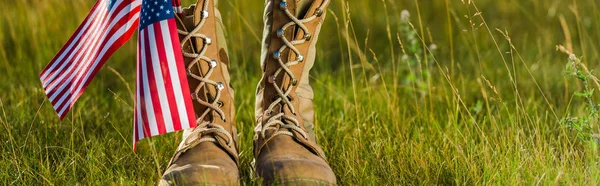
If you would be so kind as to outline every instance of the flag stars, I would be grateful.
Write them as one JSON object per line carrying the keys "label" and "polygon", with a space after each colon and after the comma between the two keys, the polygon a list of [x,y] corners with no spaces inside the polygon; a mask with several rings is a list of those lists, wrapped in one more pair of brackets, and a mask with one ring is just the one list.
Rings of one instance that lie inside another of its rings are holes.
{"label": "flag stars", "polygon": [[[140,27],[143,28],[149,25],[149,24],[153,24],[160,21],[173,18],[175,12],[171,7],[171,0],[142,0],[142,9],[140,13]],[[135,0],[138,1],[140,0]]]}

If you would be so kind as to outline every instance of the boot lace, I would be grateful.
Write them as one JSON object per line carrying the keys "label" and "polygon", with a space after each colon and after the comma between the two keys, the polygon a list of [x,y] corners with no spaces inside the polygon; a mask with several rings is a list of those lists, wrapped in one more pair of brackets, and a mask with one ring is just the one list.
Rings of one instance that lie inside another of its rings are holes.
{"label": "boot lace", "polygon": [[[208,0],[206,1],[201,12],[201,21],[193,30],[188,32],[187,29],[182,30],[178,29],[178,33],[185,36],[181,41],[182,49],[186,43],[192,46],[194,45],[192,42],[193,38],[199,38],[203,40],[203,45],[200,51],[196,51],[195,47],[191,47],[192,53],[182,50],[183,56],[189,58],[194,58],[187,67],[187,74],[192,78],[199,81],[199,84],[192,93],[192,100],[193,100],[207,108],[198,118],[196,122],[198,126],[192,130],[190,136],[196,136],[201,138],[189,137],[185,138],[184,146],[182,150],[184,152],[188,149],[204,142],[217,142],[216,137],[219,133],[227,138],[227,145],[231,147],[233,146],[233,137],[224,127],[218,124],[214,123],[215,117],[209,116],[209,114],[214,113],[224,122],[226,122],[225,113],[221,108],[224,104],[219,100],[225,85],[221,82],[217,82],[210,79],[210,78],[217,66],[218,62],[205,56],[208,46],[212,44],[212,39],[205,35],[197,32],[204,26],[209,15],[208,8]],[[215,95],[207,95],[213,98],[206,101],[202,100],[199,95],[205,90],[208,92],[208,86],[211,86],[217,90]],[[210,66],[203,75],[201,63],[206,63]],[[193,69],[197,69],[199,73],[197,75]],[[208,120],[204,120],[207,116],[212,117]]]}
{"label": "boot lace", "polygon": [[[268,130],[276,131],[271,136],[283,135],[296,136],[289,130],[298,132],[304,139],[308,139],[308,133],[301,128],[298,120],[293,116],[289,116],[282,112],[276,114],[271,116],[271,114],[278,105],[287,106],[293,115],[297,115],[292,103],[292,99],[290,95],[293,86],[298,85],[298,80],[294,75],[290,69],[290,67],[298,64],[304,61],[305,57],[296,47],[296,45],[304,44],[310,40],[312,36],[305,24],[321,16],[322,16],[324,7],[328,2],[329,0],[324,1],[321,6],[317,9],[315,14],[309,17],[302,19],[298,19],[288,8],[287,0],[282,0],[279,5],[279,8],[292,20],[277,31],[277,36],[285,43],[280,49],[273,53],[273,57],[278,61],[279,69],[276,70],[274,74],[270,75],[268,81],[274,88],[277,93],[277,97],[275,99],[265,111],[269,118],[266,123],[262,126],[261,133],[262,137],[265,138]],[[289,41],[285,36],[286,30],[300,28],[305,34],[304,38]],[[286,73],[282,77],[287,76],[291,81],[291,85],[285,87],[278,85],[276,78],[282,73]],[[284,62],[281,55],[286,49],[288,49],[296,55],[296,60]],[[283,128],[288,130],[279,130]],[[279,108],[283,110],[283,106]]]}

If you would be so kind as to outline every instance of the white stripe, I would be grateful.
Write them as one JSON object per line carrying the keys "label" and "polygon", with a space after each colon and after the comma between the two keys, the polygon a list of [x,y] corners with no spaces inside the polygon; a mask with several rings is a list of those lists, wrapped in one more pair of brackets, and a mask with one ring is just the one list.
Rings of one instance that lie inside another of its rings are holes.
{"label": "white stripe", "polygon": [[[137,19],[140,16],[137,12],[130,20],[127,24],[123,25],[116,33],[118,34],[113,35],[101,52],[99,56],[103,56],[114,42],[118,39],[133,26],[133,24]],[[86,75],[83,81],[79,85],[76,90],[77,91],[70,91],[74,93],[69,97],[67,93],[66,95],[65,93],[59,102],[65,101],[63,100],[68,97],[66,105],[64,106],[69,105],[73,102],[76,97],[76,96],[86,83],[93,70],[87,70],[89,71],[85,71]],[[102,58],[96,58],[91,68],[89,69],[95,69],[101,59]],[[64,107],[59,113],[63,113],[68,107]]]}
{"label": "white stripe", "polygon": [[[134,143],[144,138],[143,125],[144,121],[142,116],[141,101],[140,102],[141,94],[140,95],[141,88],[139,87],[143,86],[141,82],[141,74],[139,61],[141,60],[140,44],[139,43],[141,41],[138,41],[138,46],[137,52],[138,60],[137,58],[138,63],[136,65],[136,69],[137,73],[136,78],[136,83],[138,83],[136,86],[136,110],[137,116],[133,116],[137,118],[137,122],[136,122],[134,127],[137,127],[137,133],[138,139],[134,139]],[[134,137],[135,138],[135,134]]]}
{"label": "white stripe", "polygon": [[154,107],[152,102],[150,89],[148,79],[147,68],[145,62],[149,59],[146,59],[146,55],[145,50],[146,40],[144,39],[146,34],[146,30],[142,30],[140,33],[141,48],[142,52],[142,57],[141,64],[142,68],[141,70],[143,82],[145,104],[146,108],[146,112],[151,135],[152,136],[158,135],[159,133],[158,131],[156,118],[154,114]]}
{"label": "white stripe", "polygon": [[100,11],[101,10],[107,10],[99,7],[103,4],[105,4],[103,0],[93,11],[90,17],[88,17],[88,18],[84,24],[84,26],[80,29],[78,33],[73,34],[77,34],[73,40],[69,43],[68,47],[64,50],[63,51],[58,58],[52,62],[52,65],[47,69],[49,70],[45,71],[41,78],[44,82],[51,71],[52,73],[53,71],[56,66],[65,56],[71,49],[74,45],[74,44],[78,42],[80,38],[84,33],[88,33],[87,29],[96,16]]}
{"label": "white stripe", "polygon": [[183,12],[183,8],[180,6],[176,6],[178,7],[173,7],[176,13],[182,13]]}
{"label": "white stripe", "polygon": [[[80,65],[80,63],[76,63],[76,61],[72,60],[81,47],[85,47],[81,50],[84,51],[89,50],[88,43],[94,38],[96,38],[99,33],[99,29],[104,21],[104,19],[107,15],[106,14],[106,9],[101,7],[100,8],[104,9],[98,19],[95,20],[92,24],[92,26],[81,41],[77,46],[71,53],[61,66],[61,67],[55,71],[60,73],[55,73],[45,81],[44,86],[46,93],[50,92],[64,77],[66,73],[70,70],[75,66]],[[69,64],[69,68],[65,71],[62,70]],[[53,82],[57,82],[48,88],[47,86]],[[61,77],[57,80],[55,79],[58,74]],[[82,55],[80,53],[78,56]]]}
{"label": "white stripe", "polygon": [[[130,5],[122,9],[120,13],[114,19],[110,20],[105,19],[100,25],[102,30],[97,33],[103,35],[100,37],[95,37],[91,44],[86,44],[84,59],[80,61],[81,53],[74,61],[76,64],[71,65],[69,69],[65,72],[69,72],[73,67],[77,67],[76,70],[70,73],[63,73],[58,81],[59,82],[65,77],[69,76],[69,79],[61,86],[57,92],[61,92],[65,87],[69,83],[76,77],[75,83],[79,80],[82,73],[81,70],[83,68],[89,67],[89,62],[94,59],[89,59],[92,57],[99,58],[103,58],[100,55],[96,56],[99,47],[106,39],[108,35],[117,22],[121,20],[126,14],[130,12],[131,8],[131,3]],[[111,9],[110,13],[108,13],[107,17],[111,17],[116,9]],[[57,84],[53,84],[47,91],[47,92],[51,91]],[[106,22],[110,21],[110,26],[106,27]],[[115,4],[115,6],[119,6],[119,4]],[[51,97],[51,101],[55,98]],[[93,52],[92,55],[88,53]],[[46,82],[50,83],[51,81]],[[76,76],[72,75],[75,74]],[[77,86],[73,85],[71,86]]]}
{"label": "white stripe", "polygon": [[168,25],[168,21],[161,21],[160,23],[163,34],[163,42],[165,45],[168,68],[169,68],[170,75],[177,107],[177,111],[179,115],[180,120],[182,129],[190,128],[187,112],[182,90],[181,83],[176,63],[177,62],[173,51],[170,30]]}
{"label": "white stripe", "polygon": [[[86,82],[89,77],[98,64],[98,63],[102,58],[108,50],[114,43],[117,39],[121,38],[123,34],[129,30],[130,30],[133,25],[133,23],[137,20],[139,16],[139,12],[138,12],[124,25],[118,30],[112,36],[108,41],[98,56],[95,60],[92,66],[89,70],[85,71],[79,71],[77,75],[76,76],[77,78],[75,82],[79,82],[79,80],[83,77],[83,73],[87,73],[84,79],[79,85],[77,89],[74,93],[78,93]],[[71,94],[71,99],[69,99],[68,104],[70,104],[72,100],[75,96],[75,94],[73,94],[72,96]],[[87,61],[85,65],[87,67],[91,61]],[[64,94],[63,97],[68,97],[68,94]],[[62,101],[65,98],[61,98]],[[70,87],[71,89],[75,87]],[[59,100],[59,102],[63,102],[61,101]],[[74,76],[70,77],[73,78]],[[51,100],[52,102],[52,97]]]}
{"label": "white stripe", "polygon": [[174,131],[173,122],[171,115],[169,104],[170,104],[167,95],[165,88],[165,83],[163,78],[162,69],[160,64],[161,62],[157,52],[159,52],[157,47],[166,47],[164,46],[157,46],[156,35],[153,24],[145,28],[148,30],[148,35],[150,36],[149,41],[151,51],[151,55],[152,69],[154,73],[157,91],[162,112],[165,126],[166,132],[170,132]]}

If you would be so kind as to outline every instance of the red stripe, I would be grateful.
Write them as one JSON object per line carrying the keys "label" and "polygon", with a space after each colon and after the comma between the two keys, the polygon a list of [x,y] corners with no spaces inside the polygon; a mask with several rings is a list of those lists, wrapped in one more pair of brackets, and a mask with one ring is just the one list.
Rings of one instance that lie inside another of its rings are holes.
{"label": "red stripe", "polygon": [[[82,31],[83,27],[84,27],[86,22],[88,22],[91,18],[92,14],[88,14],[84,20],[83,20],[81,25],[78,27],[74,33],[69,39],[63,46],[59,52],[55,55],[51,61],[51,63],[54,63],[57,59],[68,47],[78,34],[78,33]],[[49,65],[44,68],[44,70],[40,73],[40,77],[47,72],[52,65]],[[90,11],[90,12],[94,12],[98,7],[101,1],[97,1],[97,2],[92,8]],[[55,68],[59,66],[61,64],[57,64],[55,67]],[[98,15],[99,14],[96,14],[96,18]],[[51,73],[55,73],[57,72],[53,72]],[[89,25],[88,28],[90,28]],[[81,38],[82,37],[78,38],[81,39]],[[72,45],[75,46],[77,45]],[[49,76],[51,75],[50,73]]]}
{"label": "red stripe", "polygon": [[[133,126],[134,132],[134,143],[133,141],[134,147],[134,152],[135,150],[135,146],[136,142],[140,140],[140,138],[138,128],[142,121],[139,121],[139,117],[138,117],[141,111],[142,110],[138,110],[138,108],[141,108],[140,97],[140,93],[141,77],[140,79],[141,74],[140,70],[141,68],[139,63],[136,63],[136,97],[134,100],[135,102],[134,107],[134,128]],[[141,61],[141,53],[139,50],[140,46],[140,42],[137,42],[137,46],[136,55],[137,61]]]}
{"label": "red stripe", "polygon": [[[166,94],[171,115],[173,125],[173,129],[176,131],[181,130],[181,122],[179,117],[179,113],[177,107],[176,99],[175,99],[172,81],[170,75],[170,71],[168,63],[172,63],[175,61],[168,61],[166,54],[165,48],[171,46],[164,43],[163,39],[163,33],[160,22],[153,25],[156,37],[156,43],[158,54],[160,66],[164,83],[165,89]],[[169,33],[169,30],[165,31]],[[164,35],[168,37],[170,35]]]}
{"label": "red stripe", "polygon": [[[144,137],[149,136],[151,136],[148,119],[147,114],[148,116],[147,106],[145,100],[145,94],[143,89],[141,90],[140,91],[140,99],[142,120]],[[146,86],[141,79],[143,78],[141,76],[138,78],[140,82],[139,86],[141,87],[145,87]]]}
{"label": "red stripe", "polygon": [[[61,114],[60,111],[63,110],[64,107],[68,106],[66,101],[63,101],[62,103],[57,106],[55,104],[57,103],[51,103],[56,106],[55,112],[56,111],[60,116],[62,120],[65,115],[66,117],[66,111]],[[64,96],[72,96],[72,93],[70,92],[66,92],[67,88],[66,90],[65,88],[65,92],[61,94],[61,96],[63,96],[62,94],[64,94]],[[70,106],[69,106],[67,110],[71,110],[70,109],[72,105]],[[60,99],[55,99],[58,100]]]}
{"label": "red stripe", "polygon": [[149,36],[148,26],[145,30],[147,34],[144,39],[147,43],[143,50],[146,50],[146,61],[141,62],[146,63],[148,76],[148,81],[150,89],[153,108],[154,108],[154,113],[156,120],[157,128],[160,135],[166,133],[164,122],[165,121],[162,113],[162,109],[160,105],[160,100],[157,94],[158,94],[157,88],[157,84],[154,73],[152,69],[153,68],[152,64],[151,49],[149,43],[153,41],[156,34]]}
{"label": "red stripe", "polygon": [[172,3],[172,4],[174,7],[178,7],[182,5],[181,4],[180,0],[173,0]]}
{"label": "red stripe", "polygon": [[[138,112],[140,112],[136,109],[138,108],[134,109],[134,114],[133,114],[134,119],[134,123],[133,128],[134,132],[133,137],[134,135],[134,142],[139,140],[138,132],[137,127],[140,121],[138,119]],[[134,106],[134,107],[138,107],[137,106],[139,103],[138,104],[136,100]]]}
{"label": "red stripe", "polygon": [[[176,62],[180,83],[181,90],[184,97],[185,105],[189,123],[190,127],[192,128],[196,127],[196,118],[191,98],[191,94],[190,90],[185,69],[184,60],[182,55],[181,47],[179,39],[177,32],[175,19],[169,19],[168,22],[170,30],[169,32],[172,39],[172,43],[173,53],[175,54]],[[182,112],[184,111],[179,111]]]}

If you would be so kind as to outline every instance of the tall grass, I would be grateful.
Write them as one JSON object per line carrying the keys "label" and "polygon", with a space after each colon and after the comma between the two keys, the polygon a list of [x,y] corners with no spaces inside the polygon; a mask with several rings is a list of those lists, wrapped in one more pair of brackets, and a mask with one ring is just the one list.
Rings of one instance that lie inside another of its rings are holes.
{"label": "tall grass", "polygon": [[[562,1],[532,0],[465,0],[461,1],[439,0],[428,1],[410,0],[348,1],[332,1],[318,48],[317,62],[310,77],[317,96],[317,136],[341,185],[420,184],[485,185],[560,184],[597,185],[600,177],[598,146],[579,135],[587,131],[568,126],[564,119],[589,116],[589,99],[596,100],[597,94],[581,98],[581,90],[587,90],[585,84],[567,77],[570,73],[565,68],[573,59],[555,50],[557,45],[561,45],[580,60],[592,76],[599,65],[600,5],[596,0]],[[141,141],[135,154],[131,149],[133,101],[127,87],[134,87],[135,42],[129,42],[110,59],[64,121],[59,121],[44,95],[37,75],[68,38],[95,2],[83,0],[10,1],[0,0],[0,168],[0,182],[6,185],[146,185],[156,183],[181,137],[176,133]],[[226,27],[231,56],[232,83],[236,91],[237,119],[240,141],[242,182],[251,185],[256,184],[250,165],[252,154],[254,87],[260,76],[259,55],[263,3],[259,1],[221,0],[220,5]],[[591,121],[589,136],[599,133],[595,120]]]}

